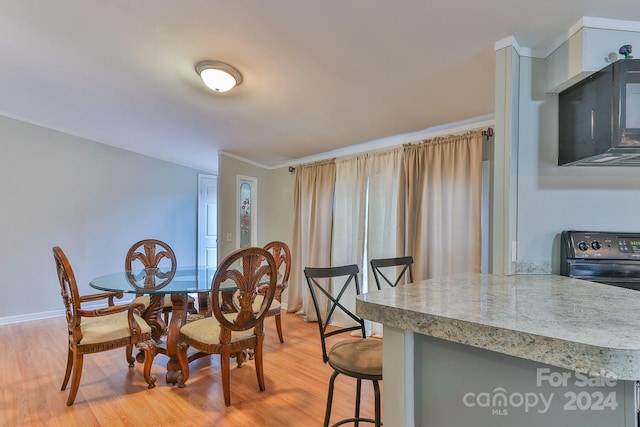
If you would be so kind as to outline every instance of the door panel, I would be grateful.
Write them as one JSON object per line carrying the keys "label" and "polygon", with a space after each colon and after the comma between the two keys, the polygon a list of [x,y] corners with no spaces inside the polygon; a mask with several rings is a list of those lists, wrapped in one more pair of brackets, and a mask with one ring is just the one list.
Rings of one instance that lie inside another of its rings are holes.
{"label": "door panel", "polygon": [[213,175],[205,175],[201,174],[199,177],[198,214],[198,265],[203,266],[216,266],[218,262],[217,251],[217,177]]}

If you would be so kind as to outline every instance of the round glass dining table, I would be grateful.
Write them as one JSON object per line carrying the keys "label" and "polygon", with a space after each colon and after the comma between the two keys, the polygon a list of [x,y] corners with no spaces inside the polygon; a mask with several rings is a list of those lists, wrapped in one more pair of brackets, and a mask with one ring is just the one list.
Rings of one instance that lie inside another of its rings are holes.
{"label": "round glass dining table", "polygon": [[[188,294],[198,294],[198,309],[201,315],[210,316],[208,304],[212,281],[216,271],[216,267],[207,267],[189,266],[191,267],[164,268],[154,268],[117,272],[98,277],[90,281],[90,286],[101,291],[120,292],[141,295],[149,295],[150,301],[142,316],[152,328],[152,337],[160,344],[157,348],[158,353],[167,355],[169,359],[167,366],[167,383],[177,383],[177,378],[180,372],[177,356],[177,342],[180,329],[187,321],[187,300]],[[172,310],[168,326],[161,317],[165,295],[171,294]],[[236,288],[234,282],[230,281],[228,286],[221,286],[223,294],[222,300],[232,308],[231,300],[233,292]],[[160,342],[162,336],[166,330],[166,341],[163,346]]]}
{"label": "round glass dining table", "polygon": [[189,266],[187,267],[178,267],[174,269],[166,268],[152,268],[118,272],[105,275],[91,280],[90,285],[94,288],[106,291],[118,291],[126,293],[163,294],[175,294],[207,292],[211,289],[211,283],[216,271],[216,267],[207,267]]}

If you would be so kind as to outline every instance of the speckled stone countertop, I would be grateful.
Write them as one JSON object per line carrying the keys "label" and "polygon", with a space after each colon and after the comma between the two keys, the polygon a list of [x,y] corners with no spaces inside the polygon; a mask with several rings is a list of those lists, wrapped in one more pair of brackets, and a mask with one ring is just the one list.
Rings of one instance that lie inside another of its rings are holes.
{"label": "speckled stone countertop", "polygon": [[592,375],[603,376],[625,380],[640,380],[640,292],[556,275],[523,275],[507,276],[476,274],[466,274],[429,280],[360,295],[356,302],[356,311],[362,317],[390,326],[450,341],[539,362]]}

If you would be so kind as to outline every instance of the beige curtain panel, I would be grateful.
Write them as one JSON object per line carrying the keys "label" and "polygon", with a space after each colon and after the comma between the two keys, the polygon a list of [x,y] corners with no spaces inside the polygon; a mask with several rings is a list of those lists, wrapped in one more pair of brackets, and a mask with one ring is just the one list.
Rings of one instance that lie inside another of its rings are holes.
{"label": "beige curtain panel", "polygon": [[482,177],[482,132],[476,131],[460,135],[437,138],[414,145],[406,145],[404,150],[405,178],[405,188],[407,211],[407,255],[412,255],[414,259],[414,281],[461,272],[480,272],[481,250],[481,199]]}
{"label": "beige curtain panel", "polygon": [[[370,289],[369,259],[412,255],[414,259],[413,273],[415,281],[460,272],[480,272],[481,247],[482,131],[475,131],[463,134],[436,138],[382,152],[373,153],[337,161],[332,160],[298,167],[296,171],[294,202],[295,219],[292,252],[293,260],[287,308],[289,312],[297,312],[310,321],[316,320],[303,272],[304,267],[325,267],[352,264],[359,265],[363,279],[362,289]],[[380,330],[374,330],[373,334],[381,334]],[[351,298],[355,306],[355,294]]]}
{"label": "beige curtain panel", "polygon": [[300,313],[309,321],[317,321],[316,317],[304,274],[304,267],[324,267],[332,265],[331,251],[332,243],[334,189],[335,185],[336,172],[335,161],[333,159],[326,161],[297,167],[294,190],[294,227],[292,249],[292,265],[288,290],[287,311]]}

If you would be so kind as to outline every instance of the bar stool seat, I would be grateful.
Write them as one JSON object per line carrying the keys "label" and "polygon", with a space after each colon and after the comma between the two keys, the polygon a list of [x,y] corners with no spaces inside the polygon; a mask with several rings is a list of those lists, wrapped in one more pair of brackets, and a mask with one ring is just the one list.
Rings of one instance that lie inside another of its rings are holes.
{"label": "bar stool seat", "polygon": [[352,339],[339,342],[332,347],[328,355],[328,363],[334,369],[345,375],[367,379],[372,379],[368,377],[378,377],[382,380],[382,341],[375,339]]}

